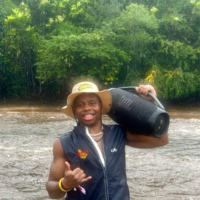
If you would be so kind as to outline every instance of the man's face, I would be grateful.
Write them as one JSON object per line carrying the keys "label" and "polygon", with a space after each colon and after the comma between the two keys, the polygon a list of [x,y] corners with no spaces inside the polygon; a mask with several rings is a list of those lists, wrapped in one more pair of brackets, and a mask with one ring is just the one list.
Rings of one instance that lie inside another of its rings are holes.
{"label": "man's face", "polygon": [[97,125],[99,123],[101,123],[101,104],[99,99],[97,95],[92,93],[83,93],[75,98],[73,108],[75,116],[78,120],[80,124],[80,125],[89,127]]}

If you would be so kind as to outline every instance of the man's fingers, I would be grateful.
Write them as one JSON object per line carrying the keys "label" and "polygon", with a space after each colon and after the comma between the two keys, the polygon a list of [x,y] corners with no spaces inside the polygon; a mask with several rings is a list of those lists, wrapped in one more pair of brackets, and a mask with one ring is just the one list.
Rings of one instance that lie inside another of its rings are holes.
{"label": "man's fingers", "polygon": [[90,176],[82,180],[82,183],[89,181],[92,177]]}
{"label": "man's fingers", "polygon": [[82,180],[86,177],[85,173],[83,173],[80,177],[81,181]]}
{"label": "man's fingers", "polygon": [[83,170],[79,169],[81,168],[77,168],[73,170],[73,174],[75,175],[81,173],[83,173]]}
{"label": "man's fingers", "polygon": [[85,182],[91,179],[93,177],[90,176],[86,178],[85,179],[86,175],[82,169],[78,168],[76,168],[72,173],[74,174],[74,178],[79,182],[80,182],[80,184]]}
{"label": "man's fingers", "polygon": [[138,89],[137,87],[136,90],[141,96],[142,94],[149,97],[148,93],[151,92],[153,94],[155,95],[153,96],[156,96],[156,92],[153,86],[149,85],[139,85]]}
{"label": "man's fingers", "polygon": [[70,166],[70,165],[66,160],[65,165],[65,170],[67,171],[71,171]]}

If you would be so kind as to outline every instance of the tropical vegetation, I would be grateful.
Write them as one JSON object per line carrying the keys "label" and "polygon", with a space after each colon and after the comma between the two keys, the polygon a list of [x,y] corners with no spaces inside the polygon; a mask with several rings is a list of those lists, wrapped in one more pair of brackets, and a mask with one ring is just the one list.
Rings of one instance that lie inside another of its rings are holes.
{"label": "tropical vegetation", "polygon": [[183,0],[179,1],[173,0],[70,0],[1,0],[0,5],[0,96],[5,97],[25,97],[29,95],[37,96],[48,95],[65,95],[72,83],[85,79],[97,81],[102,88],[106,88],[127,85],[153,84],[160,96],[166,99],[179,99],[200,92],[200,0]]}

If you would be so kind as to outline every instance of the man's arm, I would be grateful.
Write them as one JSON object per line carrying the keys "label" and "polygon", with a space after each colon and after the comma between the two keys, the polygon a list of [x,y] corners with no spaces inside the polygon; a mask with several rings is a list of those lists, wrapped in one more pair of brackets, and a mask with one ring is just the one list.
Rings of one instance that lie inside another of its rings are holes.
{"label": "man's arm", "polygon": [[150,137],[143,135],[142,135],[135,133],[131,133],[130,131],[126,131],[127,146],[128,145],[132,147],[139,148],[151,148],[163,146],[167,144],[168,142],[168,133],[166,133],[163,137],[159,138]]}
{"label": "man's arm", "polygon": [[65,163],[67,160],[67,158],[65,156],[61,143],[59,139],[58,138],[54,144],[53,151],[53,156],[54,156],[52,164],[50,170],[49,178],[46,184],[46,188],[48,192],[50,197],[54,199],[64,197],[65,193],[66,192],[61,191],[59,187],[59,180],[64,177],[65,167]]}
{"label": "man's arm", "polygon": [[64,153],[61,143],[59,139],[57,139],[54,145],[53,150],[53,156],[54,156],[52,164],[50,170],[49,178],[46,184],[46,188],[51,198],[56,199],[64,197],[65,193],[59,188],[59,181],[61,178],[65,178],[63,179],[64,185],[65,185],[69,188],[74,188],[87,181],[91,179],[92,177],[90,176],[86,178],[86,176],[84,172],[79,168],[72,170],[68,161],[68,159]]}
{"label": "man's arm", "polygon": [[[150,137],[143,135],[135,133],[131,133],[130,131],[126,131],[127,146],[128,145],[137,148],[151,148],[163,146],[167,144],[168,142],[168,133],[167,133],[162,137],[158,138]],[[156,92],[154,88],[150,85],[140,85],[136,90],[139,95],[144,98],[151,101],[156,104],[153,100],[148,94],[148,92],[150,92],[156,96]]]}

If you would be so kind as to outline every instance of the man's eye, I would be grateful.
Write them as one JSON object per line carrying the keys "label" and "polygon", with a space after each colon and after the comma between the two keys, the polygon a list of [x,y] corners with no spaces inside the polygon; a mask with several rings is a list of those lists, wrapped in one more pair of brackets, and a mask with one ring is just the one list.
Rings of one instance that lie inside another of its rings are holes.
{"label": "man's eye", "polygon": [[83,107],[83,104],[77,104],[77,107]]}
{"label": "man's eye", "polygon": [[92,102],[89,104],[94,105],[96,104],[96,102]]}

